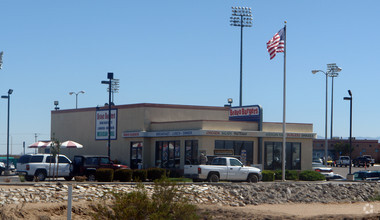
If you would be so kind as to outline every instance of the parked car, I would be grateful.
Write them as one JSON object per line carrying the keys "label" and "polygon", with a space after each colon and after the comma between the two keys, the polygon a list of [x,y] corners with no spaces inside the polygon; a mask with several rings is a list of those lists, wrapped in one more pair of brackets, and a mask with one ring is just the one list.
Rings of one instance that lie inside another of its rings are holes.
{"label": "parked car", "polygon": [[118,169],[129,169],[129,167],[125,165],[118,164],[114,164],[112,160],[107,156],[101,155],[75,155],[73,161],[73,167],[71,175],[74,176],[86,176],[88,181],[94,181],[96,180],[95,175],[97,169],[102,168],[111,168],[115,170]]}
{"label": "parked car", "polygon": [[352,161],[354,167],[355,166],[359,167],[362,166],[369,166],[371,163],[371,159],[367,157],[361,156],[357,158]]}
{"label": "parked car", "polygon": [[35,177],[40,181],[44,181],[48,177],[63,177],[68,181],[72,179],[71,172],[71,160],[64,155],[58,155],[54,156],[50,154],[27,154],[20,157],[17,164],[17,169],[16,173],[25,175],[25,179],[28,181],[32,181]]}
{"label": "parked car", "polygon": [[350,157],[348,156],[340,156],[338,160],[336,162],[336,166],[340,166],[340,167],[344,166],[346,167],[350,165]]}
{"label": "parked car", "polygon": [[354,180],[358,180],[373,181],[379,181],[380,179],[380,171],[369,171],[363,170],[361,171],[360,171],[353,173],[354,177]]}
{"label": "parked car", "polygon": [[334,175],[332,168],[326,166],[326,165],[319,163],[317,163],[313,162],[312,164],[312,168],[313,170],[318,172],[322,174],[326,177],[326,179],[332,178]]}
{"label": "parked car", "polygon": [[193,179],[193,181],[201,181],[206,180],[210,182],[217,182],[220,180],[233,181],[237,181],[258,182],[261,178],[261,170],[257,168],[253,167],[244,166],[242,162],[235,158],[231,157],[216,157],[212,160],[211,165],[184,165],[184,176]]}
{"label": "parked car", "polygon": [[340,181],[345,180],[347,179],[342,176],[343,175],[336,174],[332,174],[334,175],[330,177],[325,180],[332,181]]}
{"label": "parked car", "polygon": [[375,158],[374,160],[371,155],[363,155],[363,157],[366,157],[370,162],[371,166],[374,166],[375,162]]}

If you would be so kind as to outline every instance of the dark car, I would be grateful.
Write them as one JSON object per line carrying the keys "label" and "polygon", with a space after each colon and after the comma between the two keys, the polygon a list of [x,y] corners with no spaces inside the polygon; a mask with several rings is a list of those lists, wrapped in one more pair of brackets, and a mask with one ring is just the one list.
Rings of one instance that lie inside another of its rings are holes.
{"label": "dark car", "polygon": [[362,170],[354,173],[354,180],[358,180],[373,181],[379,181],[380,179],[380,171],[366,171]]}
{"label": "dark car", "polygon": [[97,169],[102,168],[111,168],[115,170],[118,169],[127,169],[128,167],[129,166],[118,164],[114,164],[112,160],[107,156],[99,155],[75,155],[73,161],[73,167],[72,176],[86,176],[89,181],[95,181],[95,174]]}
{"label": "dark car", "polygon": [[369,166],[371,162],[371,160],[367,157],[361,156],[357,158],[352,161],[354,167],[355,166],[359,167],[362,166]]}

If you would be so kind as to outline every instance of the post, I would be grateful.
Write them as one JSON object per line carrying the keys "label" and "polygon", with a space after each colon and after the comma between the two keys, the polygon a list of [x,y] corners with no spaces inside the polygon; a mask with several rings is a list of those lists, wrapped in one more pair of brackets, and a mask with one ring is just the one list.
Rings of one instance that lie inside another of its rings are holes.
{"label": "post", "polygon": [[242,66],[243,46],[242,47],[243,43],[243,26],[242,24],[243,20],[243,16],[241,16],[241,36],[240,53],[240,94],[239,105],[242,106],[242,80],[243,82],[242,77],[243,73],[242,72]]}
{"label": "post", "polygon": [[68,187],[68,200],[67,215],[67,220],[71,220],[72,210],[72,184],[69,184]]}
{"label": "post", "polygon": [[350,153],[350,160],[349,173],[351,176],[352,172],[351,174],[352,162],[352,97],[351,95],[350,104],[350,143],[349,141],[350,145],[350,149],[349,147]]}
{"label": "post", "polygon": [[111,155],[111,77],[107,77],[109,78],[109,97],[108,112],[109,116],[108,117],[108,156],[110,159]]}
{"label": "post", "polygon": [[8,91],[8,109],[7,124],[7,163],[6,170],[7,175],[11,174],[9,172],[9,129],[10,113],[10,95]]}
{"label": "post", "polygon": [[324,163],[327,167],[328,151],[328,139],[327,135],[328,131],[326,130],[328,130],[327,126],[328,122],[328,75],[326,72],[326,89],[325,112],[325,158]]}

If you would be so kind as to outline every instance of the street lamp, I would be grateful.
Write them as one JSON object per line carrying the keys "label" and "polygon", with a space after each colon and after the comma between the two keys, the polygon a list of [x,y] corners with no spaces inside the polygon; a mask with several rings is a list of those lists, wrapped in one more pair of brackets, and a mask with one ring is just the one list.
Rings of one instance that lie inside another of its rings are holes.
{"label": "street lamp", "polygon": [[108,157],[110,157],[111,145],[111,100],[112,86],[113,74],[112,72],[108,72],[107,79],[108,77],[108,81],[101,81],[102,84],[106,84],[109,85],[108,91],[109,95],[108,110]]}
{"label": "street lamp", "polygon": [[325,154],[324,152],[325,157],[324,164],[327,165],[328,153],[328,139],[327,134],[328,130],[327,126],[328,122],[328,77],[333,74],[340,71],[342,69],[338,67],[337,67],[335,63],[331,64],[327,64],[327,70],[326,72],[321,70],[312,70],[312,73],[315,74],[318,72],[321,72],[325,74],[326,78],[326,92],[325,111]]}
{"label": "street lamp", "polygon": [[82,94],[86,93],[84,91],[80,91],[76,93],[74,92],[70,92],[69,95],[71,95],[75,94],[76,96],[76,110],[78,107],[78,95],[82,93]]}
{"label": "street lamp", "polygon": [[349,148],[350,158],[349,171],[349,175],[353,175],[351,174],[352,158],[352,95],[351,90],[348,90],[348,93],[350,97],[344,97],[344,100],[349,100],[350,102],[350,138],[349,143],[350,147]]}
{"label": "street lamp", "polygon": [[233,26],[240,26],[241,32],[240,56],[240,97],[239,102],[240,100],[240,106],[242,106],[242,64],[243,36],[243,27],[252,27],[252,19],[253,21],[252,15],[251,8],[245,7],[232,7],[232,15],[230,18],[230,25]]}
{"label": "street lamp", "polygon": [[9,175],[10,174],[9,165],[9,129],[10,113],[10,96],[13,92],[13,90],[11,89],[8,90],[8,95],[4,96],[2,96],[0,97],[8,100],[8,111],[7,115],[8,113],[7,120],[7,160],[5,172],[5,175]]}
{"label": "street lamp", "polygon": [[333,137],[333,102],[334,84],[334,78],[339,76],[339,72],[343,69],[339,67],[334,63],[331,64],[327,64],[327,69],[330,70],[330,74],[329,75],[332,79],[332,84],[331,101],[331,120],[330,135],[330,139],[334,138]]}

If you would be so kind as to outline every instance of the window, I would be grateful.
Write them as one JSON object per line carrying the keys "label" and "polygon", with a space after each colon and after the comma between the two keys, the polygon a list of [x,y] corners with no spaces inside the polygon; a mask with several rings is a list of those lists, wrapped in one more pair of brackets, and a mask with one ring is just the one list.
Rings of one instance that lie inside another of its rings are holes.
{"label": "window", "polygon": [[103,158],[100,158],[100,164],[110,164],[110,162],[109,158],[105,157],[101,157]]}
{"label": "window", "polygon": [[234,159],[230,159],[230,165],[233,166],[242,166],[242,162],[241,164],[238,160]]}
{"label": "window", "polygon": [[226,158],[214,158],[212,162],[212,165],[215,165],[220,166],[218,165],[222,166],[226,166]]}
{"label": "window", "polygon": [[85,164],[90,165],[98,165],[99,163],[99,158],[95,157],[89,157],[85,159]]}
{"label": "window", "polygon": [[199,164],[198,159],[198,140],[186,140],[185,143],[185,164],[189,165],[194,164]]}
{"label": "window", "polygon": [[30,160],[30,163],[41,163],[43,160],[43,156],[32,156]]}
{"label": "window", "polygon": [[157,167],[166,168],[179,168],[180,164],[180,141],[160,141],[156,142],[156,165]]}
{"label": "window", "polygon": [[58,163],[70,163],[70,162],[66,157],[60,156],[59,157]]}
{"label": "window", "polygon": [[[265,154],[264,169],[268,169],[273,170],[282,169],[282,142],[265,142]],[[286,146],[286,169],[291,170],[297,170],[301,169],[300,163],[301,161],[301,145],[300,143],[296,143],[288,142]]]}
{"label": "window", "polygon": [[248,165],[253,164],[253,142],[251,141],[221,140],[215,140],[215,149],[230,149],[234,151],[233,155],[228,155],[231,156],[238,156],[243,164],[244,164]]}

